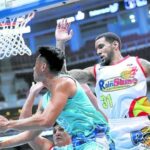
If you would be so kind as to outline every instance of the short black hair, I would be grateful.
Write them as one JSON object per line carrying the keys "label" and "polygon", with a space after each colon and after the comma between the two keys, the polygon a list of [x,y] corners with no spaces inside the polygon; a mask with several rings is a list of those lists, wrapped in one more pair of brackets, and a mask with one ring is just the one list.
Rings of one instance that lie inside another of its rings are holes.
{"label": "short black hair", "polygon": [[120,37],[116,34],[112,32],[108,32],[100,34],[95,38],[95,42],[96,41],[101,38],[104,37],[105,37],[106,41],[110,42],[111,43],[115,41],[117,41],[119,44],[119,49],[121,49],[121,41]]}
{"label": "short black hair", "polygon": [[38,50],[40,54],[40,57],[46,58],[45,59],[47,62],[49,66],[50,71],[57,73],[59,73],[61,70],[64,64],[64,60],[65,56],[62,50],[59,49],[53,46],[40,46]]}

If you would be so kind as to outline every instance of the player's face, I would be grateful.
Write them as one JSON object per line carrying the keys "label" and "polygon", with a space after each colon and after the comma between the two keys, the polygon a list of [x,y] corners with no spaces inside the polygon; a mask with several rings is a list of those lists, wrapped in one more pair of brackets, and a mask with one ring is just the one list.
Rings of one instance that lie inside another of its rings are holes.
{"label": "player's face", "polygon": [[106,38],[104,37],[100,38],[99,39],[95,41],[95,47],[97,54],[100,58],[100,64],[104,66],[110,65],[112,61],[113,55],[114,57],[114,52],[113,48],[112,43],[110,43],[104,39]]}
{"label": "player's face", "polygon": [[69,135],[65,132],[63,128],[62,128],[58,125],[54,127],[53,132],[53,138],[55,146],[62,146],[69,145],[71,141],[71,139]]}
{"label": "player's face", "polygon": [[35,63],[35,67],[33,69],[34,73],[33,71],[34,82],[35,81],[37,82],[42,81],[42,77],[41,79],[42,75],[41,69],[42,63],[39,56],[38,56]]}

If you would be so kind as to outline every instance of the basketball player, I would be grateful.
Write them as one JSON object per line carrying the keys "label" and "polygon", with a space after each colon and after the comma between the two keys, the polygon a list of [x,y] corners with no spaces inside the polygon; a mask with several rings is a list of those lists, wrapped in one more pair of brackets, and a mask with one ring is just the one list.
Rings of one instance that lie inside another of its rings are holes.
{"label": "basketball player", "polygon": [[74,149],[95,150],[95,149],[100,150],[109,150],[109,141],[108,143],[109,138],[108,131],[107,122],[103,115],[96,110],[83,90],[78,82],[69,76],[65,75],[60,75],[61,70],[64,62],[64,55],[60,49],[52,47],[43,46],[39,48],[39,56],[37,57],[34,69],[34,80],[37,82],[42,82],[43,84],[51,93],[48,92],[43,98],[42,105],[44,110],[41,114],[39,113],[30,117],[24,119],[16,120],[8,120],[0,115],[0,131],[5,131],[11,129],[19,130],[24,131],[29,130],[33,131],[38,130],[43,130],[52,126],[56,119],[60,126],[64,128],[66,132],[68,132],[71,136]]}
{"label": "basketball player", "polygon": [[[147,150],[147,148],[150,138],[150,120],[147,118],[150,113],[150,103],[146,95],[146,77],[150,76],[150,62],[144,59],[140,59],[137,57],[132,57],[128,56],[124,57],[121,54],[121,40],[116,34],[108,32],[108,33],[101,34],[96,38],[95,42],[95,46],[97,54],[100,58],[100,63],[82,70],[80,69],[76,69],[66,72],[75,78],[82,83],[93,83],[95,86],[95,90],[98,101],[99,108],[103,111],[106,116],[108,117],[111,129],[111,134],[115,141],[115,145],[117,150],[130,149],[135,150],[139,149],[145,145]],[[65,42],[71,39],[73,32],[69,27],[70,25],[65,18],[62,21],[58,23],[55,34],[57,42],[57,47],[58,47],[64,50],[65,48]]]}

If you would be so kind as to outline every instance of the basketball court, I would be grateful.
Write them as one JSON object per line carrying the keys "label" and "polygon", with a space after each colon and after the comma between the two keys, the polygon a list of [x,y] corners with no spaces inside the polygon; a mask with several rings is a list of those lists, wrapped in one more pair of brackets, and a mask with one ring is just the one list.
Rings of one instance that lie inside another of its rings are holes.
{"label": "basketball court", "polygon": [[[69,17],[71,16],[66,13],[74,9],[77,14],[79,9],[84,10],[84,7],[90,8],[97,8],[96,5],[101,6],[99,5],[105,6],[101,13],[104,13],[104,10],[109,9],[104,5],[108,5],[113,2],[112,0],[105,2],[102,0],[93,0],[93,3],[89,0],[88,1],[84,0],[0,0],[0,48],[0,64],[1,76],[0,82],[1,86],[0,88],[7,102],[0,102],[0,109],[2,110],[2,114],[9,118],[11,113],[17,112],[17,116],[18,116],[25,101],[21,96],[18,98],[14,92],[20,92],[19,89],[24,89],[20,87],[25,87],[25,95],[23,92],[23,96],[26,95],[26,89],[29,89],[29,85],[31,85],[32,79],[32,68],[34,64],[36,50],[39,45],[51,42],[54,43],[54,28],[51,28],[51,26],[55,26],[54,23],[55,21],[55,25],[62,16]],[[17,132],[12,132],[0,135],[0,142],[10,137],[14,134],[17,134]],[[84,52],[85,57],[91,56],[89,60],[93,61],[91,62],[97,61],[97,57],[92,52],[85,54]],[[84,64],[85,60],[76,59],[79,61],[72,61],[70,57],[70,64],[76,65],[80,60]],[[52,135],[52,130],[41,133],[43,136],[47,136]],[[81,22],[81,27],[85,32],[91,28],[90,22],[84,29]],[[94,26],[100,26],[100,21],[95,23],[93,18],[91,18],[89,22],[91,21]],[[34,107],[34,111],[38,103],[38,99],[41,95],[35,100]],[[96,33],[92,28],[91,37]],[[102,22],[106,23],[105,16],[102,20]],[[111,19],[110,15],[105,15],[107,17]],[[109,24],[107,28],[111,28],[111,24]],[[24,80],[23,78],[29,76],[27,75],[31,76]],[[150,43],[146,43],[148,48]],[[85,39],[86,34],[82,35]],[[21,69],[17,66],[22,65]],[[112,13],[112,17],[116,15]],[[94,43],[90,43],[89,47]],[[23,64],[19,63],[21,62],[26,62]],[[104,27],[101,28],[105,31]],[[45,29],[40,31],[41,28]],[[42,22],[45,24],[42,26]],[[147,42],[150,39],[146,39]],[[17,99],[21,99],[19,102]],[[37,30],[40,32],[36,33]],[[47,37],[47,41],[45,40]],[[18,80],[15,79],[18,78]]]}

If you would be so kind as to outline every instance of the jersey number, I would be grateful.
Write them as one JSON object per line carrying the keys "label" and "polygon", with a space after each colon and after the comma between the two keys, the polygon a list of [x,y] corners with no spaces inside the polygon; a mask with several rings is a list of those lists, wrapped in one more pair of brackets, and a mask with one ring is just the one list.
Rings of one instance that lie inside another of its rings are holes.
{"label": "jersey number", "polygon": [[106,96],[102,95],[101,97],[102,105],[104,109],[108,109],[109,107],[113,107],[113,104],[112,99],[110,94],[109,94]]}

